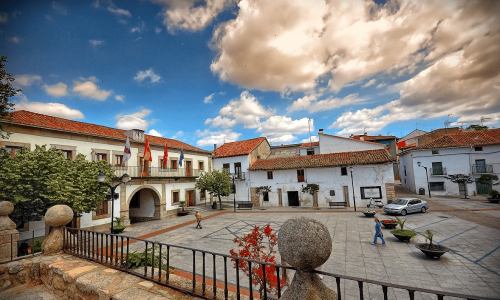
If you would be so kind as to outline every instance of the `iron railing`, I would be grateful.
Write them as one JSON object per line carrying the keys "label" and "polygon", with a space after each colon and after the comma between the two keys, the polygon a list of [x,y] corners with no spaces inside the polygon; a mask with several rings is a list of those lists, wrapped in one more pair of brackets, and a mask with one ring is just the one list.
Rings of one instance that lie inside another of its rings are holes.
{"label": "iron railing", "polygon": [[473,173],[493,173],[493,166],[489,164],[484,164],[486,165],[474,165],[472,166],[473,170]]}
{"label": "iron railing", "polygon": [[144,168],[140,166],[126,166],[128,167],[115,166],[114,169],[116,177],[121,177],[122,175],[127,174],[133,178],[158,177],[199,177],[204,170],[195,169],[187,170],[183,168],[174,169],[157,167],[150,167]]}
{"label": "iron railing", "polygon": [[430,171],[430,175],[433,176],[440,176],[447,175],[447,173],[446,168],[442,167],[440,168],[431,168]]}
{"label": "iron railing", "polygon": [[[228,299],[228,286],[235,287],[238,300],[242,294],[242,290],[247,290],[250,299],[254,299],[254,292],[256,288],[252,283],[252,270],[248,276],[248,281],[241,278],[239,269],[240,261],[245,261],[251,271],[253,264],[258,264],[262,270],[264,288],[266,292],[268,287],[266,280],[266,266],[273,266],[276,278],[283,278],[283,274],[286,269],[296,271],[293,267],[259,261],[177,245],[151,241],[133,237],[65,227],[63,236],[64,252],[108,266],[137,276],[164,286],[207,299],[216,299],[218,286],[224,286],[224,298]],[[341,279],[344,285],[348,282],[357,285],[360,299],[364,299],[366,289],[373,290],[371,285],[379,286],[384,299],[388,299],[389,289],[407,291],[410,300],[414,299],[416,293],[422,293],[434,295],[439,300],[449,297],[474,300],[493,300],[492,298],[488,298],[413,287],[354,277],[313,270],[312,272],[326,276],[332,281],[331,287],[337,294],[339,300],[343,297],[341,286]],[[191,264],[184,254],[192,252],[192,271],[191,276],[192,288],[187,289],[173,284],[170,280],[171,255],[175,249],[181,251],[183,267]],[[151,249],[151,265],[155,266],[155,259],[159,260],[158,273],[155,277],[155,267],[149,268],[152,272],[148,272],[148,265],[144,265],[144,272],[138,273],[130,269],[128,258],[130,254],[131,243],[144,243],[146,253]],[[235,282],[228,282],[228,259],[230,264],[235,261]],[[216,260],[223,264],[223,281],[218,280]],[[212,258],[212,277],[207,276],[207,265],[206,260],[207,256]],[[211,279],[213,284],[212,293],[207,294],[207,279]],[[277,298],[281,297],[282,289],[281,282],[277,279]],[[261,298],[266,299],[275,297],[264,292]],[[162,264],[162,259],[164,252],[166,256],[166,265]],[[247,289],[242,285],[242,281],[248,282]],[[201,291],[197,291],[197,283],[201,285]],[[166,271],[162,270],[162,266],[166,266]],[[163,280],[162,272],[166,272]],[[199,266],[201,257],[201,271]]]}
{"label": "iron railing", "polygon": [[[0,255],[0,263],[3,263],[20,259],[24,259],[30,256],[41,254],[41,243],[45,237],[45,235],[39,236],[35,236],[35,231],[45,231],[45,229],[31,231],[31,237],[26,237],[26,233],[20,232],[21,233],[0,234],[0,240],[2,243],[2,251]],[[40,244],[35,245],[36,240],[40,240]],[[10,254],[9,251],[9,246],[10,244]],[[23,237],[21,240],[20,236]]]}
{"label": "iron railing", "polygon": [[245,172],[236,172],[238,173],[234,173],[230,175],[234,177],[234,179],[239,180],[245,180],[246,176],[245,177]]}

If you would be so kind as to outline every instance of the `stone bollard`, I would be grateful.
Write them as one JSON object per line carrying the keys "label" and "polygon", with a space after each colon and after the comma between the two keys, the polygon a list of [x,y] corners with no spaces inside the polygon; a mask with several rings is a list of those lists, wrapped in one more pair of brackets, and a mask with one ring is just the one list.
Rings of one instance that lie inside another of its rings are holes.
{"label": "stone bollard", "polygon": [[45,221],[47,225],[54,227],[52,231],[42,243],[43,254],[53,254],[58,252],[62,250],[64,241],[63,236],[63,226],[70,222],[73,218],[73,210],[69,206],[65,205],[55,205],[48,209],[45,215]]}
{"label": "stone bollard", "polygon": [[11,202],[7,201],[1,201],[0,204],[0,262],[4,262],[10,260],[17,257],[17,243],[19,239],[19,233],[16,229],[16,224],[7,216],[14,210],[14,206]]}
{"label": "stone bollard", "polygon": [[279,232],[278,237],[278,249],[281,256],[293,267],[297,269],[291,284],[280,299],[302,299],[306,300],[319,299],[337,299],[336,293],[325,285],[321,280],[317,274],[310,272],[325,263],[330,256],[332,249],[332,241],[328,229],[323,223],[311,218],[302,217],[288,220],[284,223]]}

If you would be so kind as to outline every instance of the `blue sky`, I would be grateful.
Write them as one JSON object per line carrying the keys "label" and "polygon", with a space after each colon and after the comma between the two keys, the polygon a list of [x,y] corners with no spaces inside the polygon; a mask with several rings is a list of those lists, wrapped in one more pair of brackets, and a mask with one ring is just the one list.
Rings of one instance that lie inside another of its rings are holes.
{"label": "blue sky", "polygon": [[213,149],[213,144],[264,136],[274,144],[297,143],[309,138],[309,126],[313,137],[321,127],[327,133],[345,136],[361,133],[403,136],[417,127],[423,130],[442,128],[448,119],[452,126],[479,124],[482,116],[486,125],[498,127],[500,120],[500,20],[500,2],[432,1],[406,2],[337,1],[291,0],[268,1],[260,0],[211,0],[204,2],[190,0],[114,1],[2,1],[0,8],[0,54],[8,57],[6,68],[16,79],[16,86],[24,91],[13,99],[17,108],[123,129],[140,128],[151,134],[177,139],[205,149]]}

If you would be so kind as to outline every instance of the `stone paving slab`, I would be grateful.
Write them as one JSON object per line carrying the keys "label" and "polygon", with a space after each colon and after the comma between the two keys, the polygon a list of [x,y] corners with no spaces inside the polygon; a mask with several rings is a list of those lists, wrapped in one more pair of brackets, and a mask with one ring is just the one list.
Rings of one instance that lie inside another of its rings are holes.
{"label": "stone paving slab", "polygon": [[1,292],[0,295],[0,300],[7,300],[61,300],[61,298],[53,294],[43,285],[39,285],[32,287],[28,288],[28,285],[23,285]]}

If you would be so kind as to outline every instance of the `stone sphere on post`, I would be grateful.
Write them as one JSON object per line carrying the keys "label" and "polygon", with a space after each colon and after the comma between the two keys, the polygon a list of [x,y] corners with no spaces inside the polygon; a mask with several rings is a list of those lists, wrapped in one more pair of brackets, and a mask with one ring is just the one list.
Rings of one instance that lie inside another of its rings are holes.
{"label": "stone sphere on post", "polygon": [[12,213],[14,209],[14,205],[8,201],[0,201],[0,262],[8,261],[12,257],[17,257],[17,247],[10,244],[13,243],[16,245],[19,239],[19,234],[16,228],[16,224],[7,216]]}
{"label": "stone sphere on post", "polygon": [[297,269],[293,281],[280,299],[337,299],[337,295],[323,283],[317,274],[311,272],[325,263],[330,256],[332,249],[332,242],[330,234],[326,226],[322,223],[312,218],[301,217],[287,220],[280,229],[278,236],[278,249],[281,256],[288,264]]}
{"label": "stone sphere on post", "polygon": [[55,205],[47,210],[44,218],[46,223],[54,228],[47,238],[43,242],[42,247],[44,254],[51,254],[59,252],[63,249],[64,237],[63,226],[70,222],[73,218],[73,210],[69,206],[65,205]]}
{"label": "stone sphere on post", "polygon": [[14,209],[14,205],[11,202],[7,201],[0,201],[0,216],[6,216],[12,213]]}

